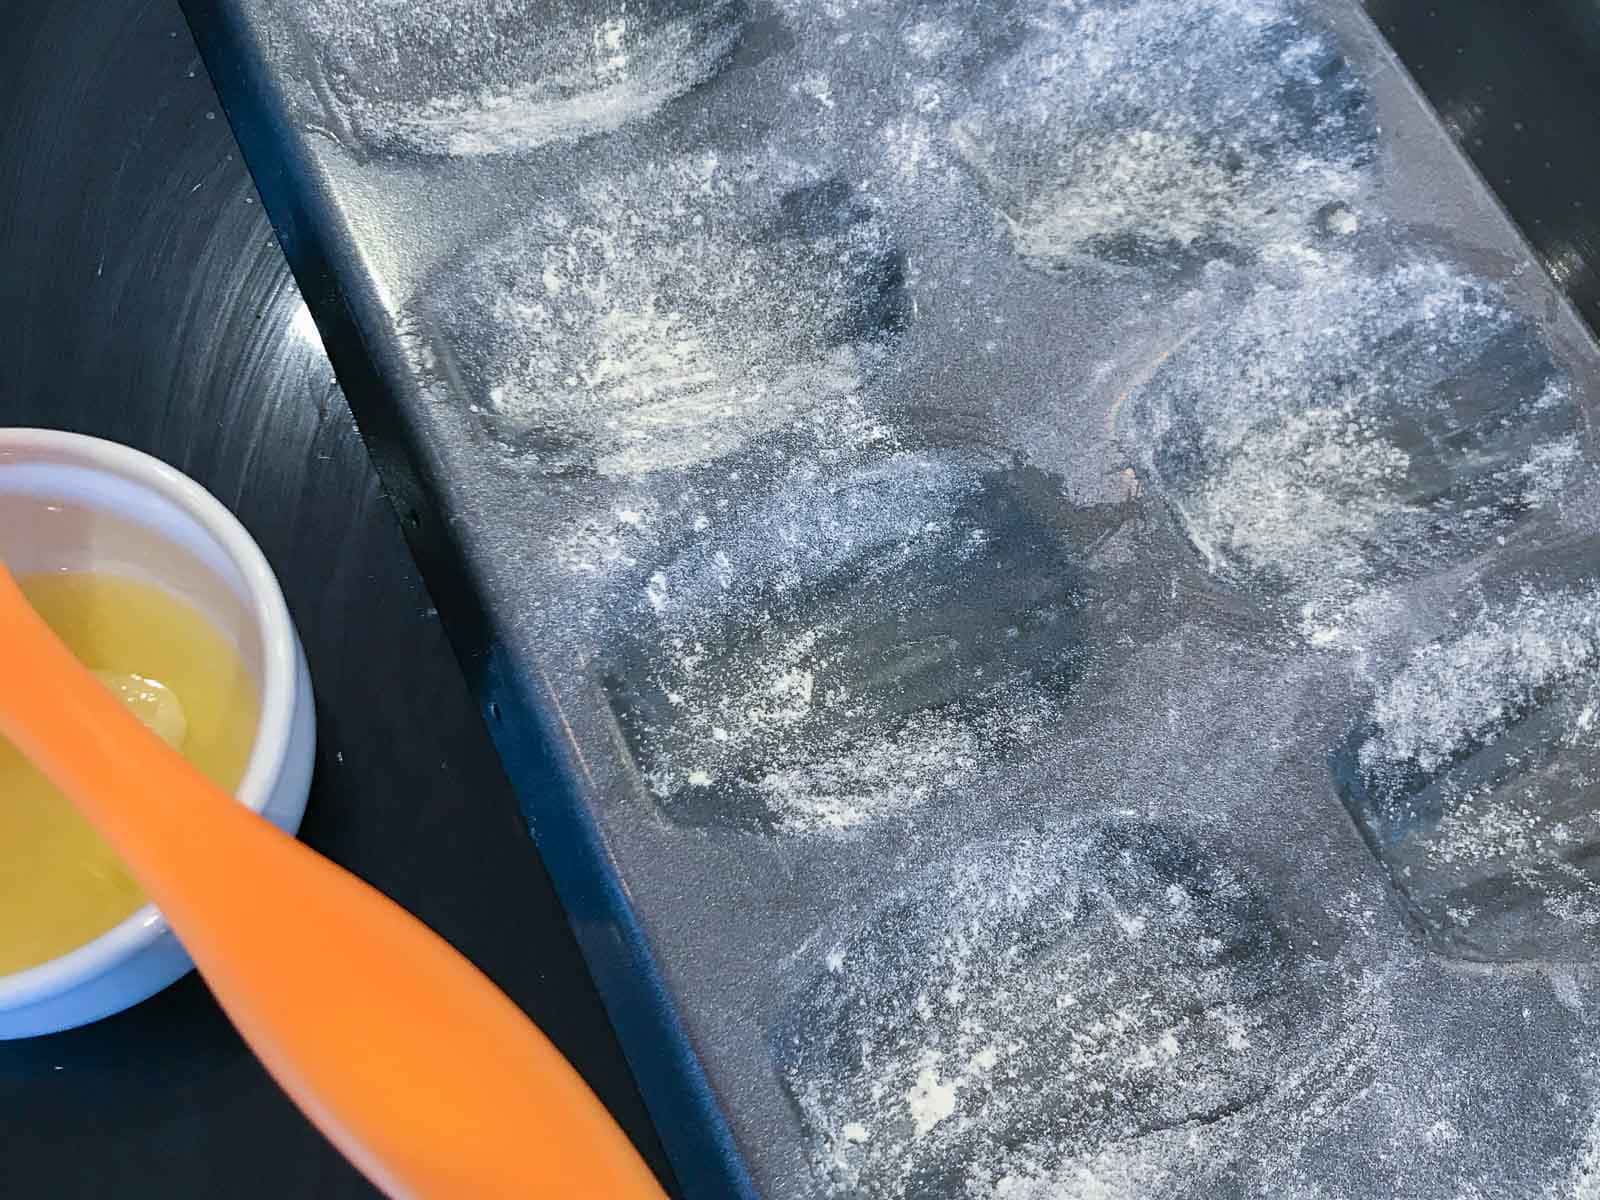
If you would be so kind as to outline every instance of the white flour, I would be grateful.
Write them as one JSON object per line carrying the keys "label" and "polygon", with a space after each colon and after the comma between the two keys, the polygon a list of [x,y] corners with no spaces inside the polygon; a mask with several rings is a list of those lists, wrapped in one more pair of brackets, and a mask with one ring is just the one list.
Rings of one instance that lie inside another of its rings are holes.
{"label": "white flour", "polygon": [[705,620],[767,610],[790,594],[855,564],[877,571],[942,549],[953,540],[958,553],[976,550],[983,531],[972,527],[951,536],[956,507],[979,489],[982,460],[976,456],[893,451],[851,471],[837,464],[803,458],[767,497],[718,511],[685,549],[661,568],[670,602],[663,612],[664,624],[683,632],[695,631]]}
{"label": "white flour", "polygon": [[[1216,1195],[1312,1200],[1490,1200],[1502,1196],[1582,1197],[1595,1152],[1578,1144],[1592,1120],[1592,1062],[1554,1074],[1519,1064],[1537,1022],[1527,1001],[1551,1002],[1539,984],[1496,1004],[1481,1048],[1464,1048],[1439,974],[1426,962],[1329,960],[1274,922],[1274,881],[1256,878],[1169,826],[1115,818],[1069,825],[1006,841],[968,846],[951,866],[919,875],[831,948],[798,998],[779,1050],[784,1081],[811,1135],[822,1194],[845,1200],[1183,1200]],[[1482,1123],[1516,1133],[1503,1145],[1473,1133]],[[1527,1086],[1546,1098],[1538,1113],[1526,1110]]]}
{"label": "white flour", "polygon": [[[852,691],[853,675],[837,650],[839,630],[824,642],[820,632],[812,629],[777,643],[765,638],[751,656],[716,663],[714,673],[706,670],[704,643],[675,641],[670,665],[661,669],[656,681],[671,708],[664,721],[645,728],[650,786],[670,812],[697,801],[695,793],[716,788],[734,820],[765,822],[788,834],[849,830],[892,813],[903,813],[959,786],[992,758],[992,729],[962,714],[916,713],[896,717],[886,698]],[[998,703],[990,720],[1017,734],[1038,726],[1026,712],[1011,713]]]}
{"label": "white flour", "polygon": [[1428,847],[1427,853],[1439,862],[1447,864],[1475,864],[1511,857],[1521,857],[1544,849],[1537,814],[1521,808],[1507,808],[1491,802],[1480,806],[1469,799],[1441,818]]}
{"label": "white flour", "polygon": [[1379,689],[1359,731],[1345,797],[1358,821],[1376,834],[1375,851],[1439,941],[1468,957],[1500,961],[1592,959],[1592,931],[1600,926],[1600,879],[1592,867],[1600,820],[1591,800],[1600,748],[1600,593],[1591,586],[1576,591],[1533,592],[1462,617],[1458,631],[1415,652]]}
{"label": "white flour", "polygon": [[1024,688],[1015,686],[976,698],[977,713],[918,712],[896,724],[873,728],[869,703],[856,709],[863,724],[829,742],[804,748],[791,759],[765,772],[756,783],[778,829],[788,833],[851,829],[890,813],[904,813],[938,796],[959,797],[981,772],[1001,760],[996,747],[1003,742],[1029,742],[1039,739],[1060,714],[1054,705]]}
{"label": "white flour", "polygon": [[1527,323],[1507,306],[1494,287],[1441,264],[1413,262],[1374,279],[1335,263],[1305,264],[1294,286],[1264,285],[1241,308],[1181,342],[1121,409],[1121,428],[1142,473],[1161,490],[1208,569],[1235,584],[1265,584],[1313,604],[1342,601],[1376,581],[1402,579],[1482,550],[1529,512],[1554,503],[1583,462],[1569,384]]}
{"label": "white flour", "polygon": [[[1043,737],[1059,710],[1044,681],[1064,667],[1040,652],[1009,653],[1007,637],[992,638],[1000,653],[979,651],[986,634],[955,614],[922,626],[914,608],[898,624],[890,615],[913,595],[934,614],[964,591],[964,572],[1004,570],[972,506],[984,489],[999,487],[964,456],[892,451],[848,473],[805,461],[763,503],[719,510],[699,525],[683,550],[662,560],[643,582],[638,611],[648,615],[649,642],[666,649],[643,657],[652,696],[633,715],[649,783],[668,812],[710,811],[737,823],[760,823],[786,833],[848,830],[959,791],[1008,750]],[[1001,624],[1008,614],[997,608],[985,618]]]}
{"label": "white flour", "polygon": [[1117,1143],[1079,1156],[1068,1163],[1052,1166],[1053,1154],[1014,1150],[1006,1154],[998,1164],[975,1164],[966,1183],[967,1194],[980,1200],[1149,1200],[1171,1196],[1182,1186],[1194,1187],[1206,1178],[1213,1165],[1205,1160],[1203,1139],[1175,1131],[1162,1131],[1143,1138],[1133,1147]]}
{"label": "white flour", "polygon": [[1339,581],[1362,579],[1366,571],[1362,540],[1376,535],[1401,507],[1392,494],[1403,489],[1411,455],[1385,438],[1353,403],[1331,407],[1312,407],[1251,431],[1250,439],[1183,503],[1183,516],[1193,542],[1213,571],[1226,566],[1230,555],[1262,570],[1309,563]]}
{"label": "white flour", "polygon": [[575,575],[600,578],[638,567],[651,550],[662,518],[661,506],[652,496],[623,497],[608,510],[581,519],[554,545],[556,564]]}
{"label": "white flour", "polygon": [[[778,0],[772,5],[500,0],[286,0],[278,6],[315,49],[310,108],[349,147],[433,161],[338,163],[477,205],[496,235],[451,248],[411,315],[449,430],[466,439],[441,451],[458,475],[499,586],[526,584],[519,633],[566,698],[601,682],[618,726],[650,794],[599,815],[755,1166],[790,1166],[796,1116],[818,1171],[773,1179],[782,1195],[860,1200],[1336,1200],[1594,1197],[1593,1069],[1563,1077],[1565,1050],[1590,1039],[1595,981],[1574,967],[1558,995],[1570,1023],[1509,1003],[1542,996],[1537,972],[1479,970],[1422,951],[1380,889],[1411,888],[1428,921],[1494,943],[1496,920],[1600,932],[1600,888],[1571,856],[1600,837],[1584,806],[1600,744],[1600,592],[1528,593],[1382,676],[1354,768],[1402,809],[1420,780],[1431,789],[1375,871],[1325,783],[1327,717],[1347,701],[1342,674],[1323,693],[1271,620],[1300,610],[1313,645],[1359,640],[1332,618],[1354,608],[1393,635],[1413,581],[1569,518],[1585,451],[1568,380],[1504,295],[1456,267],[1391,257],[1409,235],[1376,182],[1375,110],[1365,86],[1295,0]],[[1116,462],[1096,404],[1147,333],[1205,313],[1121,405]],[[1237,605],[1187,604],[1183,537],[1222,584],[1288,601],[1252,627]],[[1103,496],[1126,464],[1128,518],[1104,552],[1066,497]],[[1007,419],[1060,413],[1066,458],[1048,462]],[[745,995],[730,988],[751,959],[722,951],[754,924],[773,960]],[[1517,761],[1488,785],[1456,771],[1504,749]],[[792,985],[792,1025],[772,1028],[774,989]],[[778,835],[746,860],[729,828]],[[1205,812],[1205,842],[1177,828],[1185,809]],[[1162,816],[1094,819],[1102,801]],[[795,941],[821,961],[796,980]]]}
{"label": "white flour", "polygon": [[1371,711],[1376,734],[1361,747],[1360,764],[1371,771],[1387,763],[1413,762],[1423,772],[1434,773],[1457,756],[1497,735],[1559,687],[1570,689],[1578,698],[1569,701],[1568,738],[1590,734],[1600,699],[1600,591],[1548,594],[1529,592],[1512,603],[1488,608],[1472,619],[1456,636],[1422,647],[1380,692]]}
{"label": "white flour", "polygon": [[1596,1111],[1584,1139],[1579,1159],[1573,1166],[1570,1175],[1562,1187],[1550,1189],[1542,1200],[1600,1200],[1600,1111]]}
{"label": "white flour", "polygon": [[1283,935],[1273,927],[1253,883],[1170,828],[1124,821],[1073,827],[1040,838],[979,846],[948,871],[920,880],[915,890],[894,898],[837,949],[804,999],[782,1052],[786,1082],[819,1144],[819,1169],[833,1194],[888,1200],[939,1195],[1032,1200],[1174,1194],[1141,1189],[1172,1177],[1214,1133],[1247,1121],[1276,1084],[1296,1024],[1315,1014]]}
{"label": "white flour", "polygon": [[[624,177],[591,179],[571,194],[538,207],[518,229],[477,254],[444,318],[481,360],[470,364],[478,404],[504,433],[521,438],[536,460],[552,467],[587,464],[610,476],[632,476],[693,466],[723,456],[757,437],[807,417],[842,425],[833,436],[846,439],[859,415],[853,397],[899,320],[896,253],[884,223],[843,185],[784,164],[726,164],[707,154],[642,168]],[[854,433],[870,436],[869,420]]]}
{"label": "white flour", "polygon": [[1270,253],[1281,243],[1310,241],[1317,212],[1359,196],[1377,137],[1367,96],[1326,37],[1299,27],[1291,5],[1273,0],[1138,0],[1118,5],[1067,4],[1030,10],[1030,35],[1015,56],[997,66],[980,85],[971,107],[951,126],[951,136],[1006,220],[1018,253],[1043,266],[1059,266],[1075,260],[1168,268],[1213,258],[1247,259]]}
{"label": "white flour", "polygon": [[711,76],[730,52],[740,34],[739,8],[729,0],[713,0],[691,7],[612,0],[603,6],[573,3],[535,4],[525,0],[363,0],[351,4],[313,0],[296,8],[292,18],[306,28],[341,123],[366,146],[403,147],[431,155],[471,156],[515,152],[603,133],[650,114]]}

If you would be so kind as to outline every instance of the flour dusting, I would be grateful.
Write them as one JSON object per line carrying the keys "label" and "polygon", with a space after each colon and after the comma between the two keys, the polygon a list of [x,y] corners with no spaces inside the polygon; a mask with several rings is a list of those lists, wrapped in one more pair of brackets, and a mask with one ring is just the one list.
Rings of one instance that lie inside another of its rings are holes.
{"label": "flour dusting", "polygon": [[888,432],[879,440],[888,451],[855,466],[803,456],[765,496],[715,510],[690,543],[661,568],[661,587],[670,602],[660,611],[666,626],[689,635],[708,618],[769,611],[822,578],[855,568],[875,579],[903,562],[951,547],[957,564],[980,547],[985,535],[981,527],[955,528],[961,504],[982,489],[986,458],[977,455],[897,450]]}
{"label": "flour dusting", "polygon": [[1347,803],[1421,919],[1452,952],[1478,959],[1591,958],[1597,951],[1592,932],[1600,923],[1600,874],[1593,869],[1600,822],[1589,797],[1600,774],[1600,592],[1591,587],[1555,592],[1526,591],[1511,600],[1485,606],[1450,635],[1416,651],[1377,691],[1362,726],[1335,756],[1334,767]]}
{"label": "flour dusting", "polygon": [[763,434],[808,416],[834,421],[907,320],[901,257],[883,220],[841,180],[783,164],[725,163],[710,153],[586,181],[575,192],[539,205],[517,229],[476,255],[440,315],[470,359],[462,362],[473,400],[534,462],[555,470],[583,465],[619,478],[688,467],[725,455]]}
{"label": "flour dusting", "polygon": [[604,133],[647,116],[712,76],[732,50],[740,35],[742,7],[733,0],[709,0],[693,5],[617,0],[599,6],[562,0],[552,5],[513,0],[361,0],[353,4],[316,0],[296,7],[292,19],[303,24],[313,47],[336,118],[363,146],[406,149],[431,155],[474,156],[521,152]]}
{"label": "flour dusting", "polygon": [[1380,692],[1371,712],[1376,734],[1361,747],[1360,764],[1373,772],[1387,763],[1411,762],[1424,773],[1432,773],[1508,728],[1562,685],[1578,684],[1566,736],[1583,737],[1593,727],[1600,686],[1600,591],[1547,595],[1530,591],[1511,603],[1486,609],[1452,638],[1423,647]]}
{"label": "flour dusting", "polygon": [[1377,144],[1370,99],[1329,38],[1300,25],[1292,5],[1273,0],[1141,0],[1125,4],[1067,4],[1034,10],[1023,48],[991,71],[950,134],[1004,216],[1019,254],[1048,268],[1086,260],[1126,266],[1178,268],[1216,258],[1244,261],[1270,253],[1278,243],[1309,241],[1319,211],[1357,198]]}
{"label": "flour dusting", "polygon": [[781,1050],[784,1080],[818,1144],[818,1168],[833,1195],[881,1198],[1131,1196],[1196,1156],[1188,1151],[1215,1128],[1250,1121],[1285,1069],[1296,1024],[1315,1018],[1315,1004],[1303,989],[1303,964],[1271,919],[1255,882],[1175,829],[1129,819],[1069,827],[1037,838],[982,845],[889,901],[840,945],[802,999]]}
{"label": "flour dusting", "polygon": [[830,741],[814,745],[762,774],[756,783],[776,827],[788,833],[851,829],[886,814],[908,812],[936,797],[958,798],[984,770],[1002,760],[1005,747],[1042,741],[1052,721],[1061,719],[1061,708],[1048,697],[1026,689],[1002,687],[974,697],[970,709],[913,713],[904,719],[874,728],[869,711],[862,723]]}
{"label": "flour dusting", "polygon": [[1563,1186],[1549,1190],[1544,1200],[1600,1200],[1600,1110],[1596,1110],[1584,1137],[1579,1158],[1572,1166],[1570,1173]]}
{"label": "flour dusting", "polygon": [[1530,324],[1512,310],[1494,286],[1442,264],[1423,261],[1372,278],[1339,263],[1308,264],[1293,285],[1264,284],[1239,311],[1182,339],[1122,408],[1121,428],[1140,467],[1163,494],[1210,571],[1236,585],[1264,585],[1308,602],[1340,600],[1377,581],[1404,579],[1484,550],[1531,512],[1553,503],[1578,472],[1584,456],[1569,384]]}
{"label": "flour dusting", "polygon": [[1065,531],[1041,520],[1027,489],[1031,481],[964,455],[895,451],[848,471],[805,462],[763,502],[709,522],[642,582],[636,610],[644,622],[637,654],[619,658],[611,668],[615,698],[650,787],[668,814],[690,822],[729,823],[793,833],[846,830],[959,793],[978,775],[1047,735],[1086,654],[1077,634],[1082,574]]}

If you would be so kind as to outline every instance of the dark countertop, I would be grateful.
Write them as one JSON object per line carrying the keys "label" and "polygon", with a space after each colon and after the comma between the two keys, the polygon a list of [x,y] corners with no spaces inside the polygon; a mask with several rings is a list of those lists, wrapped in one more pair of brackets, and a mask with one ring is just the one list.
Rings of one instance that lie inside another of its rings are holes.
{"label": "dark countertop", "polygon": [[[318,771],[301,836],[411,909],[479,964],[542,1025],[597,1089],[659,1169],[663,1160],[587,973],[343,397],[254,190],[175,0],[40,3],[0,3],[0,262],[0,425],[52,425],[116,439],[162,457],[199,479],[240,515],[278,571],[309,657],[319,705]],[[34,1041],[0,1042],[0,1127],[5,1128],[1,1191],[8,1196],[360,1196],[374,1193],[278,1093],[193,975],[138,1008],[89,1028]]]}

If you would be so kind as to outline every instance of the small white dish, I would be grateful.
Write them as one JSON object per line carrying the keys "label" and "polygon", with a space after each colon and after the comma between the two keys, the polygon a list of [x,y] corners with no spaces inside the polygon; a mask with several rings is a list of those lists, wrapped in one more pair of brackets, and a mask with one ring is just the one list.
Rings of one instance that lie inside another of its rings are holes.
{"label": "small white dish", "polygon": [[[15,574],[57,570],[93,570],[132,576],[163,587],[193,604],[234,643],[259,685],[260,718],[253,747],[236,794],[241,802],[290,833],[297,831],[307,801],[315,747],[314,701],[305,657],[276,578],[256,544],[232,514],[198,484],[155,458],[115,443],[72,433],[30,429],[0,429],[0,556]],[[0,1039],[34,1036],[86,1024],[132,1006],[171,984],[192,969],[192,962],[155,906],[148,904],[102,935],[53,961],[0,977]]]}

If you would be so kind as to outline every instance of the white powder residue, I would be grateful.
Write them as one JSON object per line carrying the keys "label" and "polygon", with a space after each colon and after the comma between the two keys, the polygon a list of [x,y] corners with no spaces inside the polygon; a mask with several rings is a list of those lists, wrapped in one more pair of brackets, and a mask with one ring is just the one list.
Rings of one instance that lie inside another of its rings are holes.
{"label": "white powder residue", "polygon": [[916,58],[931,62],[937,62],[961,50],[963,41],[967,34],[959,22],[946,15],[927,17],[905,25],[900,33],[904,45]]}
{"label": "white powder residue", "polygon": [[1153,1200],[1184,1195],[1184,1189],[1195,1189],[1220,1165],[1207,1154],[1206,1138],[1177,1131],[1158,1131],[1129,1144],[1113,1144],[1056,1164],[1048,1150],[1011,1149],[996,1163],[979,1160],[968,1170],[965,1193],[976,1200]]}
{"label": "white powder residue", "polygon": [[1552,873],[1560,882],[1555,886],[1544,886],[1540,904],[1544,912],[1556,922],[1587,932],[1600,928],[1600,883],[1577,866],[1563,863]]}
{"label": "white powder residue", "polygon": [[739,6],[728,0],[709,0],[687,9],[663,5],[619,6],[611,13],[576,3],[537,7],[524,0],[425,0],[399,4],[378,0],[337,4],[316,0],[295,10],[310,39],[338,120],[367,147],[401,147],[433,155],[474,156],[520,152],[603,133],[647,116],[712,76],[740,36]]}
{"label": "white powder residue", "polygon": [[[1111,135],[1097,145],[1083,146],[1084,172],[1068,173],[1069,183],[1058,191],[1038,197],[1014,218],[1017,249],[1026,256],[1046,259],[1118,233],[1142,228],[1184,250],[1204,238],[1216,236],[1224,225],[1246,224],[1251,215],[1240,211],[1247,202],[1240,177],[1209,157],[1191,138],[1146,130]],[[1162,197],[1182,196],[1182,206],[1162,206]]]}
{"label": "white powder residue", "polygon": [[1000,748],[1040,738],[1057,712],[1056,704],[1025,680],[1002,683],[953,708],[898,712],[892,694],[860,689],[858,665],[849,660],[841,630],[817,628],[763,643],[758,657],[711,660],[705,641],[674,637],[670,665],[662,670],[656,682],[669,707],[643,734],[652,789],[670,812],[696,800],[694,788],[716,785],[724,795],[731,819],[762,823],[789,834],[850,830],[890,814],[907,812],[941,795],[953,795],[1001,756]]}
{"label": "white powder residue", "polygon": [[1339,264],[1306,264],[1294,286],[1265,285],[1220,324],[1197,331],[1178,344],[1121,408],[1120,425],[1144,474],[1160,489],[1210,570],[1238,585],[1265,584],[1317,609],[1344,604],[1374,582],[1402,579],[1486,549],[1514,523],[1557,498],[1582,468],[1583,455],[1568,383],[1533,328],[1507,305],[1496,288],[1443,265],[1420,261],[1372,278]]}
{"label": "white powder residue", "polygon": [[1600,876],[1594,868],[1600,821],[1591,798],[1600,757],[1594,714],[1600,709],[1600,590],[1587,584],[1568,590],[1531,591],[1462,616],[1455,632],[1414,652],[1379,688],[1363,720],[1336,756],[1335,772],[1353,816],[1372,836],[1370,844],[1435,942],[1455,954],[1487,962],[1592,958],[1600,916]]}
{"label": "white powder residue", "polygon": [[[1466,271],[1404,257],[1409,227],[1374,183],[1377,136],[1369,91],[1299,0],[786,0],[750,7],[741,0],[265,0],[314,56],[296,100],[382,184],[438,185],[410,328],[458,469],[500,585],[527,583],[515,630],[590,732],[614,717],[614,755],[650,792],[601,817],[628,870],[660,854],[636,882],[699,1030],[714,1039],[754,952],[771,978],[735,997],[773,1063],[710,1063],[729,1096],[780,1116],[771,1133],[806,1137],[818,1178],[795,1178],[795,1145],[754,1149],[782,1193],[852,1200],[1390,1200],[1600,1199],[1600,1133],[1584,1131],[1596,1084],[1560,1061],[1591,1029],[1600,904],[1594,783],[1600,776],[1600,589],[1525,594],[1382,676],[1337,785],[1375,796],[1388,824],[1363,823],[1381,872],[1322,798],[1326,722],[1350,697],[1292,658],[1276,618],[1299,611],[1312,646],[1353,646],[1357,609],[1383,649],[1440,605],[1446,579],[1516,533],[1515,555],[1576,509],[1586,444],[1570,386],[1530,318]],[[1206,315],[1121,403],[1126,463],[1108,463],[1096,400],[1148,335]],[[1285,601],[1257,617],[1189,587],[1201,561],[1223,583]],[[1577,960],[1551,999],[1537,973],[1476,969],[1496,957]],[[1070,497],[1106,497],[1126,464],[1126,514],[1108,535]],[[1026,439],[1012,421],[1033,397],[1062,427]],[[1473,969],[1422,952],[1453,936]],[[1391,883],[1409,907],[1404,927],[1381,894]],[[729,916],[764,938],[727,941]],[[1351,51],[1390,69],[1359,32]]]}
{"label": "white powder residue", "polygon": [[481,391],[475,399],[499,429],[552,469],[582,462],[617,477],[690,467],[723,456],[766,433],[810,415],[842,425],[836,436],[870,435],[871,421],[860,420],[855,396],[870,361],[899,326],[900,284],[896,251],[881,220],[843,184],[778,164],[726,166],[711,154],[586,182],[573,194],[538,207],[516,231],[479,253],[441,316],[473,356],[466,369]]}
{"label": "white powder residue", "polygon": [[1428,847],[1428,854],[1440,862],[1474,864],[1511,856],[1525,856],[1539,847],[1539,822],[1536,814],[1524,810],[1503,808],[1496,805],[1479,806],[1469,800],[1441,818]]}
{"label": "white powder residue", "polygon": [[[1585,462],[1583,439],[1575,433],[1570,436],[1550,441],[1534,447],[1525,461],[1513,469],[1517,471],[1524,504],[1531,508],[1544,507],[1558,501],[1566,486],[1583,469]],[[1567,398],[1565,389],[1553,384],[1547,390],[1547,403],[1563,404]]]}
{"label": "white powder residue", "polygon": [[1579,1156],[1563,1186],[1549,1190],[1542,1200],[1600,1200],[1600,1110],[1592,1118],[1583,1142]]}
{"label": "white powder residue", "polygon": [[953,795],[999,758],[996,747],[1004,742],[1030,741],[1044,732],[1056,709],[1041,698],[1019,688],[980,698],[976,713],[917,712],[901,723],[875,728],[869,724],[824,744],[803,748],[797,755],[761,775],[756,785],[777,827],[789,833],[852,829],[887,813],[908,811],[941,794]]}
{"label": "white powder residue", "polygon": [[922,1069],[912,1087],[906,1094],[906,1101],[915,1126],[915,1137],[922,1137],[956,1111],[956,1087],[950,1083],[941,1080],[936,1067],[930,1066]]}
{"label": "white powder residue", "polygon": [[1342,236],[1349,236],[1357,232],[1360,227],[1360,219],[1353,211],[1341,205],[1336,205],[1328,211],[1325,220],[1328,229],[1332,232]]}
{"label": "white powder residue", "polygon": [[606,511],[579,520],[555,546],[556,562],[566,570],[580,576],[602,577],[617,571],[638,566],[651,545],[653,532],[661,519],[660,504],[652,498],[643,497],[633,500],[624,500]]}
{"label": "white powder residue", "polygon": [[970,109],[951,127],[952,138],[1003,214],[1019,253],[1044,267],[1089,259],[1122,265],[1180,267],[1193,260],[1271,255],[1279,242],[1309,242],[1317,213],[1358,196],[1377,139],[1369,99],[1327,37],[1300,28],[1289,5],[1271,0],[1139,0],[1121,5],[1063,5],[1038,11],[1021,51],[989,73]]}
{"label": "white powder residue", "polygon": [[917,117],[904,117],[886,123],[879,132],[883,160],[890,172],[906,184],[914,184],[930,167],[943,162],[943,155],[934,130],[927,120]]}
{"label": "white powder residue", "polygon": [[[1557,685],[1575,685],[1584,695],[1600,695],[1600,591],[1573,593],[1527,593],[1511,603],[1485,609],[1456,636],[1422,647],[1380,692],[1371,710],[1375,733],[1360,749],[1360,764],[1371,771],[1386,762],[1414,762],[1423,772],[1434,772],[1465,751],[1504,730]],[[1582,722],[1585,709],[1577,708],[1573,722]]]}
{"label": "white powder residue", "polygon": [[1260,431],[1243,451],[1228,460],[1186,500],[1182,511],[1192,539],[1212,570],[1224,567],[1230,554],[1261,568],[1312,559],[1338,579],[1360,578],[1365,569],[1360,543],[1377,535],[1399,508],[1391,494],[1403,485],[1411,456],[1376,433],[1352,400],[1336,408],[1308,408]]}
{"label": "white powder residue", "polygon": [[[819,458],[804,458],[759,502],[743,504],[700,532],[700,536],[663,568],[676,598],[668,624],[686,631],[713,617],[766,609],[818,580],[857,564],[880,571],[917,557],[936,553],[950,542],[957,505],[979,490],[982,459],[893,450],[851,471]],[[978,547],[968,532],[954,538],[954,558],[959,562]]]}
{"label": "white powder residue", "polygon": [[1132,1196],[1134,1184],[1166,1176],[1188,1141],[1244,1119],[1267,1094],[1284,1063],[1289,1032],[1314,1011],[1300,992],[1293,957],[1248,879],[1169,827],[1128,822],[1076,827],[1035,839],[989,845],[890,900],[830,957],[840,969],[821,972],[803,996],[783,1052],[784,1078],[817,1142],[818,1164],[832,1195],[901,1200],[931,1195],[1002,1197]]}
{"label": "white powder residue", "polygon": [[[623,710],[641,766],[665,811],[684,820],[729,822],[787,833],[844,832],[964,791],[986,771],[1044,738],[1060,715],[1063,690],[1077,669],[1075,572],[1065,547],[1044,530],[1028,531],[1010,477],[973,456],[881,448],[853,470],[804,459],[759,501],[720,513],[640,581],[643,652],[617,673],[649,681],[627,690]],[[990,523],[1014,530],[1006,542],[990,537]]]}

